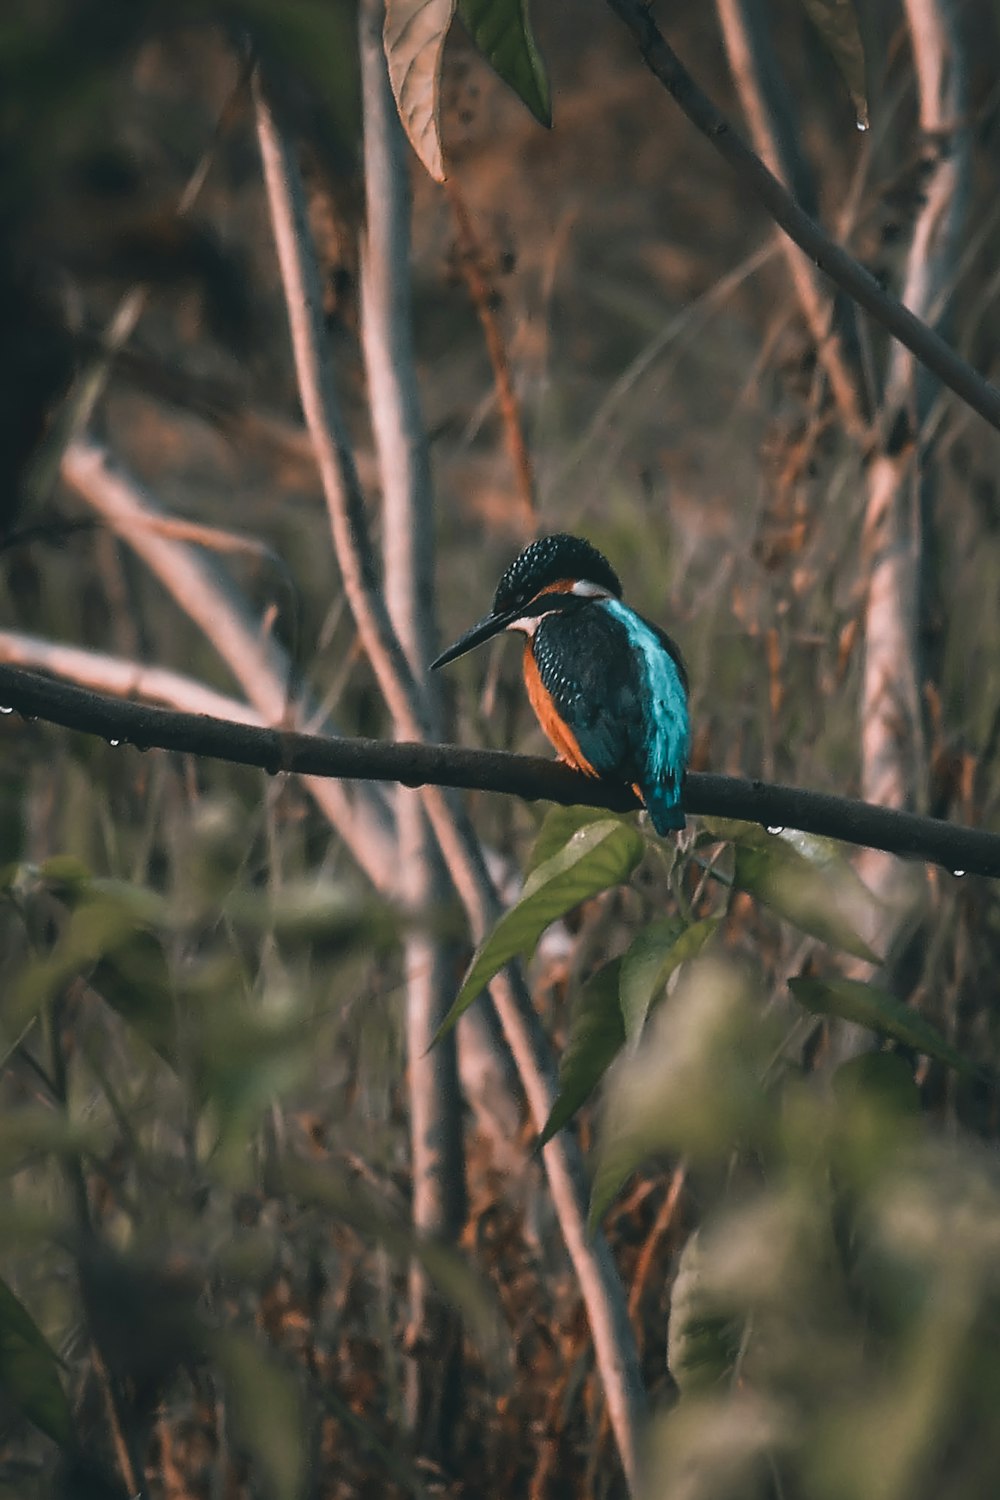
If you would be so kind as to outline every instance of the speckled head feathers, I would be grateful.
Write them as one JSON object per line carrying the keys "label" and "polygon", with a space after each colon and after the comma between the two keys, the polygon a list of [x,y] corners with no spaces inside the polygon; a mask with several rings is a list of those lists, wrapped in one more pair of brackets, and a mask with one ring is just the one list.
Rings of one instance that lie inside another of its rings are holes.
{"label": "speckled head feathers", "polygon": [[494,615],[506,614],[527,604],[543,590],[558,582],[567,580],[591,582],[618,598],[622,597],[622,586],[615,572],[605,557],[585,539],[562,533],[556,533],[539,539],[525,548],[503,574],[496,589],[492,610]]}

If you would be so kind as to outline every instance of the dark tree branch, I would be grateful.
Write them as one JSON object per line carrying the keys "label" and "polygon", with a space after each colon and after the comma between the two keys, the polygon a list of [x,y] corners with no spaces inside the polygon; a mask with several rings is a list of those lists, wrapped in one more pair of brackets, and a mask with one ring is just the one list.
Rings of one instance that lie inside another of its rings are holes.
{"label": "dark tree branch", "polygon": [[644,0],[607,0],[612,10],[621,18],[634,37],[647,66],[697,128],[733,168],[746,187],[755,195],[772,218],[813,262],[994,428],[1000,431],[1000,391],[973,369],[931,328],[879,285],[875,278],[806,213],[696,84],[662,35]]}
{"label": "dark tree branch", "polygon": [[[556,763],[538,758],[452,746],[329,738],[246,725],[114,699],[0,663],[0,704],[25,716],[143,749],[155,747],[254,766],[273,774],[283,772],[348,779],[390,781],[409,786],[433,785],[495,792],[524,798],[628,811],[639,805],[628,790],[592,780]],[[823,793],[710,774],[689,774],[684,804],[689,813],[744,819],[768,827],[788,827],[937,864],[951,871],[1000,878],[1000,835]]]}

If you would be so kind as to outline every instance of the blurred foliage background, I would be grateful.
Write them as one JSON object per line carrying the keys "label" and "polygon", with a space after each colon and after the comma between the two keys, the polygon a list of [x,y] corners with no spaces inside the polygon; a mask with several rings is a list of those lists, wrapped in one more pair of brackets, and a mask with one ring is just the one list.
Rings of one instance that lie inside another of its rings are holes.
{"label": "blurred foliage background", "polygon": [[[625,1494],[583,1312],[520,1103],[507,1101],[505,1140],[470,1110],[465,1131],[468,1214],[459,1252],[413,1240],[399,911],[372,888],[296,782],[85,739],[5,714],[0,720],[0,965],[0,1494],[11,1497],[480,1495],[484,1486],[534,1497]],[[592,1082],[622,1053],[574,1125],[592,1163],[654,1410],[644,1491],[678,1500],[804,1496],[836,1500],[985,1496],[996,1492],[1000,1203],[995,1006],[1000,907],[989,883],[913,870],[876,1042],[842,1063],[834,1029],[789,995],[789,977],[833,983],[857,942],[821,919],[829,889],[791,911],[761,831],[703,826],[678,858],[636,837],[629,884],[583,893],[539,945],[529,972],[537,1011],[558,1050],[613,1008]],[[416,342],[437,499],[439,609],[446,639],[477,616],[532,525],[585,533],[615,561],[631,603],[679,637],[691,668],[696,767],[856,793],[866,456],[836,422],[769,226],[646,73],[626,34],[595,0],[538,11],[556,128],[545,133],[454,30],[441,85],[449,190],[412,168]],[[332,349],[377,532],[376,476],[358,343],[359,104],[352,7],[318,1],[109,6],[102,0],[13,1],[0,24],[0,443],[6,660],[43,641],[170,668],[230,694],[235,685],[212,646],[163,588],[57,477],[63,398],[96,355],[120,300],[141,284],[146,300],[92,413],[91,428],[172,517],[253,539],[214,558],[345,733],[387,734],[387,718],[346,609],[298,398],[247,84],[248,29],[303,157]],[[930,812],[996,828],[1000,720],[1000,523],[993,433],[950,398],[934,406],[925,616],[927,769],[917,796]],[[922,195],[912,71],[892,4],[872,15],[887,43],[865,135],[830,57],[795,0],[776,0],[767,24],[827,222],[891,285]],[[996,11],[973,0],[963,8],[973,145],[968,234],[954,267],[949,336],[981,371],[996,369],[1000,124]],[[456,668],[447,687],[454,737],[468,743],[540,749],[511,651]],[[461,1388],[441,1350],[407,1342],[407,1264],[415,1253],[465,1322]],[[473,818],[513,896],[543,811],[475,796]],[[713,14],[680,4],[664,20],[682,57],[730,113],[738,113]],[[619,969],[650,930],[664,940],[635,1035],[614,1011]],[[406,1384],[412,1363],[441,1372],[442,1438],[430,1453],[406,1430]],[[483,324],[501,348],[526,441],[518,463]],[[456,943],[455,993],[468,955],[457,916],[431,914]],[[935,1032],[908,1029],[890,1005],[905,1001]],[[665,951],[702,923],[682,963]]]}

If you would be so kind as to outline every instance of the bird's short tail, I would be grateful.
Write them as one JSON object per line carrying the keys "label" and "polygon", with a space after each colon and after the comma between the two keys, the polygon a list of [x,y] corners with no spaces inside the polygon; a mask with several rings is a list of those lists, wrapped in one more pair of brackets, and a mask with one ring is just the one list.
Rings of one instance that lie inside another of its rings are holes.
{"label": "bird's short tail", "polygon": [[683,829],[686,825],[685,815],[681,805],[679,789],[659,783],[651,786],[634,788],[646,807],[657,834],[662,836]]}

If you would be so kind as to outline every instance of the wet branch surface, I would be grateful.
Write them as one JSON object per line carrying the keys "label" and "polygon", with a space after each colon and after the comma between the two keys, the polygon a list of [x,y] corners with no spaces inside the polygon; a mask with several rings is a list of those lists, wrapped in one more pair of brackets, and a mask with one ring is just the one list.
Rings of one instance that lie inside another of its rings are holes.
{"label": "wet branch surface", "polygon": [[[625,811],[639,806],[631,791],[585,777],[561,765],[540,758],[447,745],[324,737],[276,729],[267,729],[115,699],[0,663],[0,702],[5,710],[140,749],[159,748],[261,768],[270,774],[293,773],[342,779],[388,781],[410,786],[436,785]],[[954,873],[1000,877],[1000,835],[829,794],[713,774],[690,773],[683,802],[688,813],[743,819],[771,828],[791,828],[940,865]]]}

